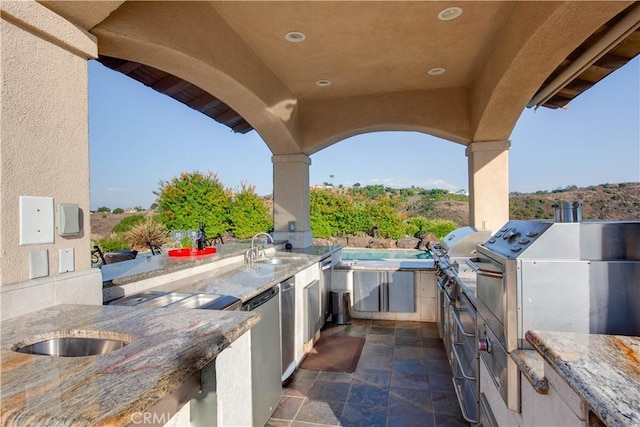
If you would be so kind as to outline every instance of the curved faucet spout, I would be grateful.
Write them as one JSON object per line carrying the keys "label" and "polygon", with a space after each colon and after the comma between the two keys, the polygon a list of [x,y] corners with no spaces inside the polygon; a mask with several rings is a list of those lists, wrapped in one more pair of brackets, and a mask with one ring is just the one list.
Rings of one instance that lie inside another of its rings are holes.
{"label": "curved faucet spout", "polygon": [[259,232],[252,237],[251,244],[251,249],[247,251],[249,254],[245,253],[245,262],[251,263],[259,258],[264,255],[264,246],[260,245],[256,248],[254,248],[255,241],[257,237],[262,236],[266,236],[270,240],[273,245],[274,241],[273,237],[269,234],[265,232]]}

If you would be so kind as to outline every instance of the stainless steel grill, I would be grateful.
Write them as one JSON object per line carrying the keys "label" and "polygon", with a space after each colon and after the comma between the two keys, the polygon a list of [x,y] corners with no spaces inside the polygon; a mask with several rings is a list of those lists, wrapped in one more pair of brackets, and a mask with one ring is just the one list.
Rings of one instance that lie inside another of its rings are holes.
{"label": "stainless steel grill", "polygon": [[484,243],[477,246],[477,254],[467,264],[477,272],[478,329],[480,357],[486,365],[507,406],[514,411],[519,411],[519,376],[515,364],[509,356],[511,350],[530,347],[524,339],[525,331],[535,329],[571,332],[640,335],[640,222],[595,221],[591,222],[559,223],[543,221],[510,221]]}
{"label": "stainless steel grill", "polygon": [[486,230],[479,231],[472,227],[463,227],[448,234],[437,247],[431,248],[436,266],[436,277],[439,299],[438,325],[452,370],[454,387],[464,419],[474,424],[478,422],[479,405],[478,400],[479,393],[477,348],[476,347],[476,324],[475,273],[465,263],[466,259],[475,255],[476,246],[490,237],[490,231]]}

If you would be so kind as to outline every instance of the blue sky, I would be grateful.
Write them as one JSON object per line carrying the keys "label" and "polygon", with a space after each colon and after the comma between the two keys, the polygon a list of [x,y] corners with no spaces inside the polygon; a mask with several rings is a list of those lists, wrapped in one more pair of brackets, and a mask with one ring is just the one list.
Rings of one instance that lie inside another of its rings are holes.
{"label": "blue sky", "polygon": [[[182,172],[195,170],[216,172],[224,187],[236,189],[244,182],[255,186],[259,195],[272,193],[272,172],[271,153],[255,130],[242,136],[188,107],[94,61],[89,61],[89,118],[91,209],[106,206],[112,209],[140,206],[147,208],[156,200],[153,191],[158,190],[160,181],[169,180]],[[525,109],[511,135],[509,191],[531,192],[561,188],[571,185],[581,187],[600,184],[640,181],[640,58],[636,58],[575,99],[566,110]],[[415,132],[378,132],[356,136],[340,142],[311,156],[310,181],[311,185],[330,182],[336,185],[382,185],[399,188],[414,186],[455,190],[468,189],[467,162],[462,145]]]}

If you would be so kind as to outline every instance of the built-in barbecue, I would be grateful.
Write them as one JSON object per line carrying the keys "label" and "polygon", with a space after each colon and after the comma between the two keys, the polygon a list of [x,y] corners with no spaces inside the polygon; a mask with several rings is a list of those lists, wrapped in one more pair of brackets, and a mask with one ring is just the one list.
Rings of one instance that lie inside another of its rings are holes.
{"label": "built-in barbecue", "polygon": [[477,380],[478,370],[476,326],[476,304],[475,291],[476,273],[465,264],[466,259],[475,256],[477,245],[487,240],[491,235],[490,230],[478,230],[472,227],[464,227],[455,230],[443,238],[440,244],[431,249],[436,265],[436,279],[439,299],[438,324],[440,335],[443,340],[452,371],[454,386],[464,418],[471,423],[477,423],[479,410],[478,402],[479,384]]}
{"label": "built-in barbecue", "polygon": [[491,377],[488,381],[493,381],[510,410],[520,411],[520,387],[518,369],[508,353],[516,349],[529,347],[523,336],[528,329],[640,336],[640,222],[590,221],[576,222],[528,221],[509,221],[484,243],[477,246],[476,254],[466,263],[477,273],[477,298],[478,314],[477,325],[479,354]]}

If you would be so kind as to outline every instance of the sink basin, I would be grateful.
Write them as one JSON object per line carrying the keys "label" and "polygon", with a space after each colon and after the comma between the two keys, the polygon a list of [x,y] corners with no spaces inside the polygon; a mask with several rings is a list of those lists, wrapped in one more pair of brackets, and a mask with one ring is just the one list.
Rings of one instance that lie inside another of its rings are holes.
{"label": "sink basin", "polygon": [[148,307],[165,307],[171,304],[173,304],[193,295],[189,293],[179,293],[171,292],[163,295],[138,304],[139,306]]}
{"label": "sink basin", "polygon": [[99,355],[108,353],[122,348],[129,344],[130,340],[111,338],[74,336],[72,337],[59,337],[47,339],[23,346],[18,345],[14,347],[14,351],[26,354],[54,356],[61,357],[79,357]]}
{"label": "sink basin", "polygon": [[270,257],[272,258],[267,258],[255,261],[258,263],[274,265],[276,265],[293,263],[299,258],[290,257],[292,258],[286,257]]}
{"label": "sink basin", "polygon": [[220,298],[220,295],[202,294],[196,294],[181,300],[170,305],[170,307],[175,308],[197,308],[205,306]]}

